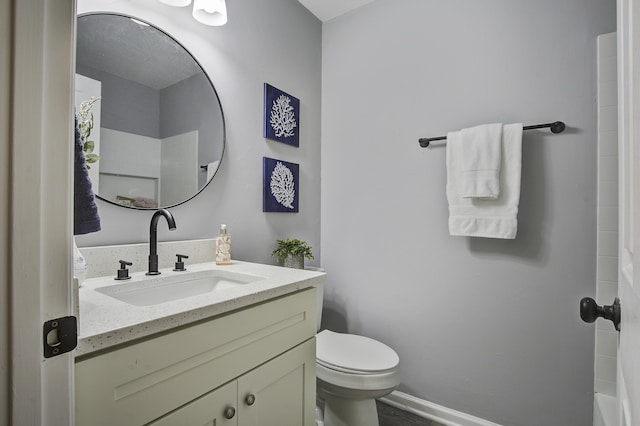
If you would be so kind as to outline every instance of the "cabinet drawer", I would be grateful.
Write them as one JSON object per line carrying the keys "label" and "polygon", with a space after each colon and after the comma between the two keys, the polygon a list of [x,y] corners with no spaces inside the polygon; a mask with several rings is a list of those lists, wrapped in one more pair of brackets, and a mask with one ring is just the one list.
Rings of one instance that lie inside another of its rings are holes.
{"label": "cabinet drawer", "polygon": [[76,364],[76,416],[78,425],[139,425],[147,423],[197,398],[314,336],[316,331],[316,289],[312,288],[260,304],[108,352],[80,360]]}

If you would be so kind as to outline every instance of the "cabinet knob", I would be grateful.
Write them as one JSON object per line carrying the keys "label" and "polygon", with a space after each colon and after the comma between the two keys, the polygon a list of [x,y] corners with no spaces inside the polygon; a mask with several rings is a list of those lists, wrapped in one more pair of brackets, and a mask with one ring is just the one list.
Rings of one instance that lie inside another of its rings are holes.
{"label": "cabinet knob", "polygon": [[255,402],[255,395],[251,394],[248,394],[245,399],[245,403],[249,406],[253,405]]}
{"label": "cabinet knob", "polygon": [[236,411],[234,407],[227,407],[224,412],[224,415],[226,419],[232,419],[235,415]]}

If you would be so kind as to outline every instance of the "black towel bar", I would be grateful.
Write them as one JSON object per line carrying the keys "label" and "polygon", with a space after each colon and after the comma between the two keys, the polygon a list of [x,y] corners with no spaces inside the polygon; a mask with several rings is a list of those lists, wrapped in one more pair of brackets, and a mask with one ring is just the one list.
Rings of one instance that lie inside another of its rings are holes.
{"label": "black towel bar", "polygon": [[[524,126],[522,130],[529,130],[545,128],[550,128],[552,133],[560,133],[564,131],[566,126],[564,122],[560,121],[555,121],[557,122],[543,124]],[[420,138],[418,142],[423,149],[429,146],[430,142],[435,141],[441,140],[445,140],[448,138],[445,136],[441,136],[437,137],[425,138]]]}

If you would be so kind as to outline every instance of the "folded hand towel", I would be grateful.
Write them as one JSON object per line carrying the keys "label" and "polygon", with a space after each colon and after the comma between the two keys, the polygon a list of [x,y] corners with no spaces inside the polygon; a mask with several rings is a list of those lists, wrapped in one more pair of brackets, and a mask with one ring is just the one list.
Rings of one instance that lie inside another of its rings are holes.
{"label": "folded hand towel", "polygon": [[78,235],[101,231],[100,219],[97,206],[95,202],[91,181],[87,170],[77,118],[75,120],[75,138],[74,171],[74,235]]}
{"label": "folded hand towel", "polygon": [[509,239],[515,239],[517,232],[517,216],[520,194],[522,138],[522,124],[503,125],[501,149],[501,164],[499,176],[500,193],[497,199],[489,200],[474,198],[466,198],[462,195],[463,185],[462,171],[463,167],[463,155],[466,148],[462,136],[462,132],[450,132],[447,137],[447,197],[449,204],[449,230],[451,235]]}
{"label": "folded hand towel", "polygon": [[462,197],[469,198],[497,199],[500,192],[499,174],[501,163],[502,123],[493,123],[461,130],[461,135],[464,148],[462,159]]}
{"label": "folded hand towel", "polygon": [[158,201],[152,198],[142,197],[134,197],[132,203],[134,207],[148,208],[152,208],[154,209],[158,208]]}

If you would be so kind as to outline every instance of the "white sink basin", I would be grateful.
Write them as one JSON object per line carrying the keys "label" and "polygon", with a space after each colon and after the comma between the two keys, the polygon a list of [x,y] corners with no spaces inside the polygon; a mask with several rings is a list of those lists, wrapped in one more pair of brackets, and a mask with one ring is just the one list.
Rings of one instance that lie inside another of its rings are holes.
{"label": "white sink basin", "polygon": [[133,281],[126,281],[116,284],[95,289],[95,291],[135,306],[151,306],[236,287],[266,279],[261,276],[221,270],[205,270],[207,271],[186,272],[163,276],[144,277]]}

